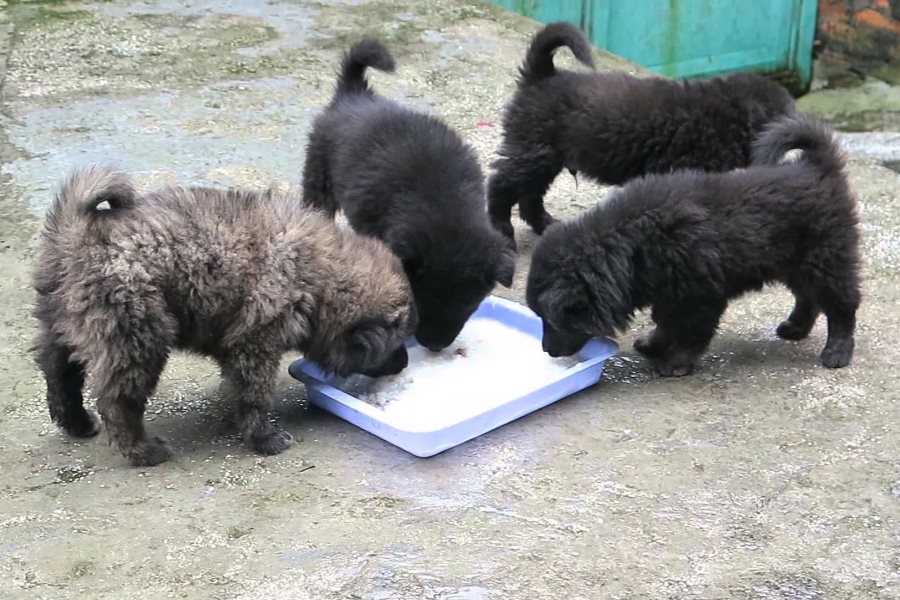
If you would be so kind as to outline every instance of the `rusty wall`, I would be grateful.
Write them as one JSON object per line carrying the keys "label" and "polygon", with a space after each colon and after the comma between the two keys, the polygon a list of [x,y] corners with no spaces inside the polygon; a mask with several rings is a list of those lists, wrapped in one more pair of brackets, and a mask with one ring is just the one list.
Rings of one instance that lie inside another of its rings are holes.
{"label": "rusty wall", "polygon": [[860,77],[868,75],[887,80],[893,83],[900,83],[900,0],[819,0],[819,15],[816,42],[816,50],[819,60],[835,67],[842,67],[851,74]]}

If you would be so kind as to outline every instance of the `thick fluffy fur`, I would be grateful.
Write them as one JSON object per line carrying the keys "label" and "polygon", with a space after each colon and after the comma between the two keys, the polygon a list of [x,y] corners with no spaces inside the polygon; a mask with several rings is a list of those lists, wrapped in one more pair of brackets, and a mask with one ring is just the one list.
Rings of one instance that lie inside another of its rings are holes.
{"label": "thick fluffy fur", "polygon": [[40,247],[35,275],[37,332],[35,354],[47,381],[47,399],[52,419],[73,436],[93,436],[99,431],[98,420],[83,407],[82,389],[88,374],[110,441],[135,465],[154,465],[172,456],[164,441],[145,435],[143,416],[148,396],[152,394],[172,348],[182,348],[213,357],[221,365],[224,394],[235,402],[238,422],[246,443],[257,452],[275,455],[291,445],[291,435],[270,423],[270,399],[282,355],[287,350],[299,351],[336,373],[366,372],[374,375],[397,372],[407,364],[403,342],[416,325],[409,286],[398,259],[380,242],[343,231],[292,194],[225,191],[203,188],[174,188],[138,197],[127,176],[100,168],[77,172],[62,186],[48,215]]}
{"label": "thick fluffy fur", "polygon": [[[544,320],[543,348],[553,356],[573,354],[592,336],[610,336],[627,326],[636,310],[650,306],[656,329],[636,342],[635,348],[653,361],[662,375],[684,375],[691,371],[697,358],[706,350],[730,299],[774,281],[786,284],[797,300],[789,317],[777,327],[778,336],[795,341],[807,337],[821,311],[828,319],[828,336],[820,361],[827,367],[842,367],[850,363],[854,346],[855,315],[860,301],[858,220],[853,199],[842,171],[842,160],[828,129],[807,117],[784,117],[763,133],[756,147],[752,167],[724,174],[708,174],[692,171],[646,176],[627,185],[606,202],[572,221],[552,226],[536,246],[527,286],[528,305]],[[795,163],[779,164],[786,151],[802,148],[802,157]]]}
{"label": "thick fluffy fur", "polygon": [[564,168],[606,184],[619,185],[644,174],[663,173],[678,169],[697,169],[713,172],[748,166],[752,142],[771,119],[793,112],[793,98],[779,85],[756,75],[744,74],[707,80],[677,82],[660,78],[643,78],[611,73],[577,73],[553,68],[553,51],[562,46],[569,47],[580,62],[592,67],[591,50],[581,31],[568,23],[554,23],[537,32],[526,55],[516,91],[505,112],[503,140],[488,188],[490,217],[494,226],[515,246],[511,215],[512,207],[518,202],[521,216],[539,235],[553,220],[543,206],[543,196],[559,172]]}
{"label": "thick fluffy fur", "polygon": [[418,342],[436,351],[452,343],[471,314],[496,283],[511,286],[516,256],[507,249],[503,238],[492,229],[486,216],[483,174],[473,150],[448,126],[436,118],[413,111],[373,93],[363,75],[367,66],[392,72],[395,62],[385,47],[371,40],[358,43],[345,56],[333,100],[316,122],[308,145],[303,177],[304,199],[333,215],[339,207],[357,231],[384,240],[402,260],[410,281],[419,312]]}

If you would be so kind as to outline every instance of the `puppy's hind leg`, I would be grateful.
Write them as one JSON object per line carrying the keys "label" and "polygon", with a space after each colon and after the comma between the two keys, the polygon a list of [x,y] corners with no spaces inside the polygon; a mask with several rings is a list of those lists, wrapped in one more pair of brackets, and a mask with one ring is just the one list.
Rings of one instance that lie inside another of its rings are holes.
{"label": "puppy's hind leg", "polygon": [[99,410],[107,429],[110,444],[119,450],[133,466],[154,466],[172,458],[172,452],[164,439],[157,437],[148,438],[143,421],[147,400],[155,389],[167,359],[166,347],[130,356],[113,351],[106,354],[115,358],[117,368],[107,368],[100,364],[96,370],[100,372],[94,375]]}
{"label": "puppy's hind leg", "polygon": [[860,295],[855,278],[834,289],[823,290],[818,299],[827,318],[828,330],[826,344],[820,355],[822,365],[829,368],[840,368],[848,365],[851,361],[855,344],[854,336],[857,310],[860,303]]}
{"label": "puppy's hind leg", "polygon": [[271,401],[281,356],[249,348],[243,351],[233,352],[222,361],[223,395],[234,403],[236,411],[236,419],[244,441],[252,450],[265,455],[273,455],[281,453],[293,443],[293,436],[270,421]]}
{"label": "puppy's hind leg", "polygon": [[337,211],[338,206],[334,199],[328,160],[328,149],[326,145],[319,137],[314,135],[307,148],[306,159],[303,171],[303,200],[306,205],[324,212],[333,219]]}
{"label": "puppy's hind leg", "polygon": [[556,220],[544,209],[543,198],[555,178],[562,168],[562,161],[550,150],[542,152],[530,152],[526,154],[509,156],[499,159],[495,164],[496,171],[489,181],[489,214],[492,225],[510,241],[511,247],[515,247],[513,227],[511,221],[512,207],[518,202],[520,209],[520,215],[532,228],[539,235]]}
{"label": "puppy's hind leg", "polygon": [[52,333],[43,333],[37,347],[37,362],[45,377],[47,388],[47,403],[52,420],[70,435],[77,437],[93,437],[99,432],[100,424],[96,415],[84,408],[83,391],[85,375],[83,365],[72,360],[70,350]]}
{"label": "puppy's hind leg", "polygon": [[799,289],[792,287],[795,298],[795,305],[787,319],[780,323],[776,330],[776,334],[783,339],[790,340],[801,340],[806,338],[812,329],[820,312],[814,298],[808,293]]}

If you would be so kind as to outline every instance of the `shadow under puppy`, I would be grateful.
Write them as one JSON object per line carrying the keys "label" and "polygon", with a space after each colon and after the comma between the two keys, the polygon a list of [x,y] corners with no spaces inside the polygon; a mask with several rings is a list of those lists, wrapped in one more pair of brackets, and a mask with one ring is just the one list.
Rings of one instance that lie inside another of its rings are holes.
{"label": "shadow under puppy", "polygon": [[215,358],[221,368],[224,395],[235,403],[239,427],[247,445],[261,454],[279,454],[291,444],[293,436],[270,422],[271,398],[283,352],[298,351],[340,376],[358,372],[374,376],[397,373],[408,364],[404,340],[415,327],[415,312],[407,282],[398,259],[382,243],[340,229],[318,212],[305,207],[295,194],[176,187],[138,197],[126,175],[96,167],[74,173],[61,188],[46,219],[35,271],[37,333],[34,351],[47,383],[47,399],[52,419],[71,435],[87,437],[99,432],[97,418],[84,409],[82,392],[87,374],[111,442],[134,465],[156,465],[172,456],[162,439],[146,437],[143,420],[147,399],[154,391],[172,348],[181,348]]}
{"label": "shadow under puppy", "polygon": [[[752,167],[719,175],[690,171],[650,176],[629,183],[602,204],[571,221],[552,226],[536,246],[527,284],[527,303],[543,319],[543,347],[551,356],[573,355],[591,336],[611,336],[628,325],[635,311],[650,306],[656,328],[635,342],[635,348],[652,360],[660,375],[687,375],[707,347],[730,300],[772,282],[782,282],[795,294],[795,305],[789,317],[777,327],[778,336],[795,341],[807,337],[821,311],[828,317],[828,335],[820,360],[825,367],[844,367],[852,360],[856,311],[860,303],[859,240],[857,209],[843,173],[843,161],[828,128],[804,116],[783,117],[763,133],[755,148]],[[779,163],[792,148],[804,151],[796,163]]]}
{"label": "shadow under puppy", "polygon": [[663,173],[679,169],[699,169],[715,173],[749,165],[752,142],[770,120],[793,112],[793,99],[782,86],[754,74],[741,74],[720,78],[678,82],[657,77],[642,78],[616,73],[578,73],[554,68],[553,51],[562,46],[568,47],[582,64],[593,67],[592,50],[581,31],[569,23],[550,24],[536,34],[520,69],[517,90],[505,110],[503,139],[488,187],[490,217],[493,225],[515,246],[511,209],[518,202],[521,217],[539,234],[555,219],[544,209],[543,198],[558,173],[564,168],[604,184],[619,185],[644,174]]}
{"label": "shadow under puppy", "polygon": [[369,40],[355,44],[344,57],[333,100],[317,119],[309,141],[303,175],[304,201],[333,215],[340,208],[356,231],[384,240],[401,259],[412,288],[420,318],[415,338],[424,346],[436,352],[452,343],[482,300],[490,293],[496,281],[509,288],[514,274],[515,254],[507,249],[505,241],[489,224],[485,206],[484,178],[475,153],[452,129],[435,117],[413,111],[373,93],[364,75],[367,67],[389,72],[394,70],[394,59],[381,43]]}

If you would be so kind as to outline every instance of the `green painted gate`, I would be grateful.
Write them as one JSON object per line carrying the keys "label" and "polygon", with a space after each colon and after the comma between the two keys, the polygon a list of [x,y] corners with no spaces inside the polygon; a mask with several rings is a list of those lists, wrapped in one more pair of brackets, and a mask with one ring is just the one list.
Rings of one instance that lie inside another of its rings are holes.
{"label": "green painted gate", "polygon": [[807,89],[811,77],[812,45],[815,32],[817,0],[495,0],[495,4],[545,23],[562,20],[578,24],[595,45],[658,73],[673,77],[691,77],[738,71],[749,71],[788,74],[787,83],[800,90]]}

